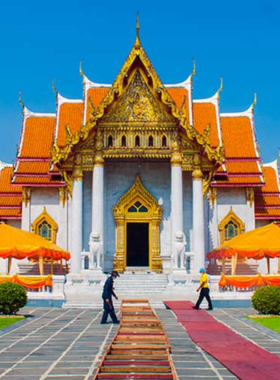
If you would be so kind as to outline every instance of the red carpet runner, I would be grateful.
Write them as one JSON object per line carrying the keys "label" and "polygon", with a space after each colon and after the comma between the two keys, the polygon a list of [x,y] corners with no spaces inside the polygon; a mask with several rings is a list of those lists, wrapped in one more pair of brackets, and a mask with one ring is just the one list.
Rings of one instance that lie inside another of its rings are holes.
{"label": "red carpet runner", "polygon": [[178,321],[182,323],[192,340],[199,346],[217,360],[230,371],[240,379],[249,380],[253,379],[256,380],[280,380],[280,358],[274,355],[254,344],[246,340],[218,321],[204,310],[196,310],[192,309],[193,303],[186,301],[169,301],[164,303],[168,308],[172,309],[176,315]]}

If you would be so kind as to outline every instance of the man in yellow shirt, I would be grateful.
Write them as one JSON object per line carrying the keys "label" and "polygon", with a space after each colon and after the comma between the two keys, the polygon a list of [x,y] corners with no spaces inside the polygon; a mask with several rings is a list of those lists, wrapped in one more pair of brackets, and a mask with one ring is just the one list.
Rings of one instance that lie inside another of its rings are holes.
{"label": "man in yellow shirt", "polygon": [[201,309],[199,307],[204,298],[206,298],[208,302],[208,309],[206,310],[213,310],[213,308],[211,300],[210,295],[209,296],[210,291],[208,283],[208,278],[206,272],[204,268],[202,268],[198,271],[201,273],[200,281],[200,285],[197,289],[197,293],[200,289],[200,294],[195,306],[192,307],[197,310]]}

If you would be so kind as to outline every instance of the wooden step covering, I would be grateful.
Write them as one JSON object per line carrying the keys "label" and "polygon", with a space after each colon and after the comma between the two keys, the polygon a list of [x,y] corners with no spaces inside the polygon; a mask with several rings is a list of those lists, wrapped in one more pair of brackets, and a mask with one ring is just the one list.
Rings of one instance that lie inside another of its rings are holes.
{"label": "wooden step covering", "polygon": [[170,379],[177,380],[170,353],[170,344],[161,322],[154,311],[151,307],[148,299],[123,299],[121,305],[121,321],[115,336],[107,349],[95,374],[92,380],[105,379],[111,380],[124,379]]}

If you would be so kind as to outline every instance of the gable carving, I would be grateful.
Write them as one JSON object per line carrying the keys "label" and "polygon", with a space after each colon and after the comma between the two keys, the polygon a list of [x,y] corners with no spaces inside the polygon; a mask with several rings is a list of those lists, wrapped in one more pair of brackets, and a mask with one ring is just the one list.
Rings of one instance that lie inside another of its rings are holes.
{"label": "gable carving", "polygon": [[134,75],[130,83],[120,99],[112,108],[107,115],[102,118],[101,122],[119,122],[123,123],[138,122],[174,122],[174,117],[168,113],[155,97],[148,87],[138,70],[134,74]]}

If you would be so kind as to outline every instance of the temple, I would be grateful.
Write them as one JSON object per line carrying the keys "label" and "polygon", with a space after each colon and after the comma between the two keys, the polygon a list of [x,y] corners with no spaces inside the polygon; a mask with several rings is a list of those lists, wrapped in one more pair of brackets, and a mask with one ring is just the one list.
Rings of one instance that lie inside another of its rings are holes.
{"label": "temple", "polygon": [[[184,83],[163,85],[140,41],[138,26],[135,43],[113,84],[108,85],[91,82],[80,68],[83,81],[83,99],[66,99],[56,89],[56,112],[52,114],[31,112],[23,103],[22,129],[14,166],[0,163],[0,221],[41,235],[71,252],[70,274],[78,276],[89,272],[100,273],[115,269],[121,272],[145,268],[149,272],[170,274],[197,273],[199,268],[209,264],[209,273],[218,274],[220,263],[206,263],[206,253],[223,242],[241,233],[280,219],[280,191],[278,173],[278,161],[263,165],[257,142],[254,121],[254,102],[246,111],[237,113],[221,113],[219,105],[222,85],[210,99],[193,99],[192,88],[195,68]],[[264,271],[263,263],[248,261],[239,263],[243,271]],[[278,272],[278,259],[273,259],[271,265],[272,271]],[[5,272],[6,264],[1,258],[1,273]],[[20,263],[14,263],[13,271],[20,271]]]}

